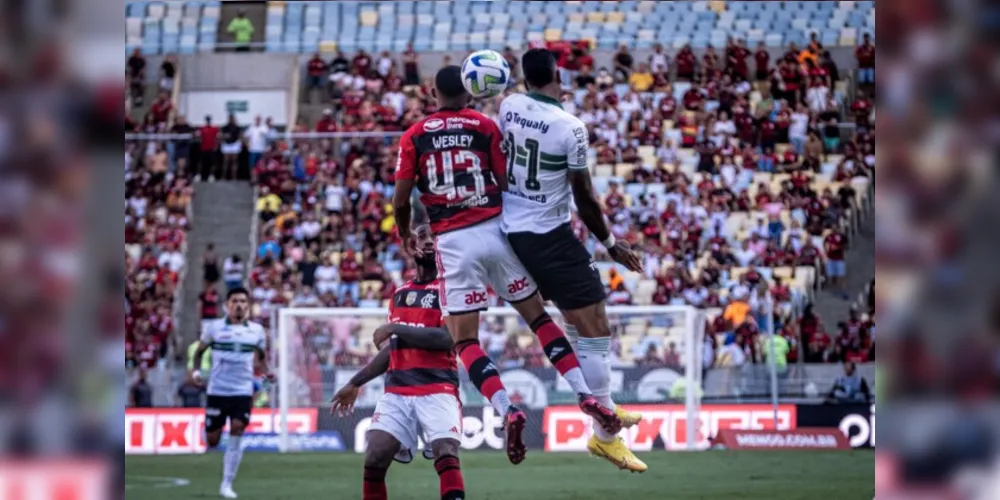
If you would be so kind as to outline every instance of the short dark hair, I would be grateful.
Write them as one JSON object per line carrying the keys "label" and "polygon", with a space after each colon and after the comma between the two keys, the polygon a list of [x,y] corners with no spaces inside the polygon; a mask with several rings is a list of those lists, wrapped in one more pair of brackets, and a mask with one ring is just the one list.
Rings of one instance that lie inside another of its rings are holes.
{"label": "short dark hair", "polygon": [[435,86],[439,95],[445,98],[456,98],[461,96],[466,93],[465,89],[462,83],[461,68],[456,65],[450,65],[442,68],[437,72],[435,80]]}
{"label": "short dark hair", "polygon": [[246,295],[249,300],[250,296],[250,293],[245,287],[241,286],[237,286],[228,290],[226,297],[227,302],[233,296],[241,294]]}
{"label": "short dark hair", "polygon": [[530,87],[535,88],[540,88],[556,81],[556,56],[550,51],[543,48],[536,48],[525,52],[522,58],[522,69],[525,80]]}

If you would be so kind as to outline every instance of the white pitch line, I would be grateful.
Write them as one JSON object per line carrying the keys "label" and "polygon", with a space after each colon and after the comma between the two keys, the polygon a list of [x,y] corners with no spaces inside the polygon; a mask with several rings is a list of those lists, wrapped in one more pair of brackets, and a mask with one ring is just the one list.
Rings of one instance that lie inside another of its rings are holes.
{"label": "white pitch line", "polygon": [[148,486],[144,484],[143,485],[127,484],[125,485],[125,489],[140,487],[153,488],[157,489],[189,486],[190,480],[183,478],[160,476],[130,475],[126,475],[126,483],[127,483],[129,479],[137,479],[144,483],[153,483]]}

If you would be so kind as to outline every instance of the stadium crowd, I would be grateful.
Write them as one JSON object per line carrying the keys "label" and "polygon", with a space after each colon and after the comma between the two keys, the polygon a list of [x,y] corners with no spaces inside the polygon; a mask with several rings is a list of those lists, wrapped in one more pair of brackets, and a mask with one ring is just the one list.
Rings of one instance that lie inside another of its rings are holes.
{"label": "stadium crowd", "polygon": [[[874,314],[854,314],[840,323],[838,332],[827,332],[808,304],[813,287],[829,286],[847,298],[839,283],[846,273],[844,258],[861,202],[852,179],[870,179],[874,168],[873,85],[867,75],[853,97],[840,77],[845,76],[815,39],[802,51],[793,45],[775,62],[762,46],[752,51],[735,39],[726,48],[696,56],[688,46],[671,55],[658,45],[646,61],[637,61],[624,45],[613,57],[613,67],[596,68],[585,44],[556,43],[566,95],[562,105],[587,123],[595,166],[595,182],[614,232],[645,252],[645,276],[618,274],[609,263],[601,263],[611,304],[688,304],[711,310],[706,339],[711,363],[734,364],[763,361],[758,334],[765,323],[763,292],[769,290],[777,303],[775,328],[789,341],[785,360],[815,362],[871,359]],[[171,309],[178,273],[184,267],[183,240],[192,181],[235,175],[236,161],[249,161],[250,178],[258,187],[259,243],[249,277],[257,320],[267,323],[275,306],[380,307],[398,284],[414,274],[398,253],[390,201],[397,144],[393,135],[435,111],[428,78],[418,72],[419,55],[411,49],[401,54],[400,64],[389,54],[339,53],[328,63],[317,54],[307,63],[306,96],[318,91],[327,108],[315,123],[298,122],[291,132],[375,132],[372,138],[283,139],[267,119],[242,128],[231,119],[222,129],[209,123],[197,131],[175,112],[169,94],[161,92],[140,125],[126,117],[126,131],[194,133],[194,140],[126,142],[126,260],[130,278],[127,363],[150,368],[171,342]],[[365,362],[374,352],[357,336],[360,324],[339,318],[302,329],[318,364],[343,366]],[[668,366],[676,362],[676,345],[658,337],[622,344],[628,324],[616,324],[616,354],[621,361]],[[528,365],[541,359],[536,345],[497,335],[487,346],[506,365]],[[859,67],[868,65],[870,39],[857,50]],[[476,104],[487,116],[495,113],[499,99]],[[517,79],[517,53],[504,51]],[[572,223],[579,237],[586,240],[587,230],[576,220]],[[695,169],[681,166],[693,157]]]}
{"label": "stadium crowd", "polygon": [[[563,104],[587,123],[598,176],[608,179],[601,199],[615,234],[644,249],[646,276],[625,276],[606,270],[609,304],[689,304],[718,311],[709,326],[718,351],[735,343],[751,361],[761,361],[756,334],[763,326],[763,291],[769,288],[780,307],[776,326],[791,342],[787,360],[799,359],[798,343],[807,362],[870,358],[870,316],[845,318],[846,330],[829,335],[806,304],[808,291],[794,285],[796,268],[814,268],[822,283],[848,298],[840,283],[845,274],[845,255],[860,199],[851,179],[871,177],[874,166],[873,106],[868,85],[850,100],[838,78],[841,72],[815,40],[804,51],[793,46],[775,62],[761,46],[753,53],[735,40],[720,54],[711,49],[699,58],[687,47],[671,57],[659,46],[647,62],[636,62],[624,45],[614,57],[614,67],[594,69],[585,45],[557,46],[567,94]],[[390,202],[396,142],[382,138],[276,141],[253,167],[253,179],[260,187],[258,252],[250,280],[263,322],[275,306],[379,307],[411,273],[397,250]],[[351,58],[340,52],[329,63],[316,54],[307,66],[307,91],[319,91],[328,108],[312,126],[300,121],[293,132],[398,132],[435,111],[428,81],[417,73],[417,53],[403,53],[401,66],[387,52],[375,57],[361,50]],[[309,336],[318,336],[318,358],[325,364],[361,363],[372,353],[342,326],[314,325]],[[669,362],[669,346],[651,342],[652,349],[617,354],[644,363]],[[531,346],[499,341],[493,349],[505,359],[531,364]],[[678,168],[686,151],[698,155],[694,172]],[[495,112],[498,100],[477,104],[488,116]],[[754,214],[735,228],[727,222],[740,214]],[[505,55],[517,75],[517,54],[506,49]],[[586,240],[586,229],[574,219],[577,235]]]}

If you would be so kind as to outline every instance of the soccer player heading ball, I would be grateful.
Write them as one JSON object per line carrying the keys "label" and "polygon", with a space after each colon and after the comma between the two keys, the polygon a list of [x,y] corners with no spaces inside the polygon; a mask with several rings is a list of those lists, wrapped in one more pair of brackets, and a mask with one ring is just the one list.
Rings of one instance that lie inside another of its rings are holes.
{"label": "soccer player heading ball", "polygon": [[265,356],[266,334],[262,325],[247,320],[250,310],[250,294],[245,288],[237,287],[227,293],[225,318],[211,321],[201,333],[199,344],[194,354],[193,368],[191,375],[196,381],[200,381],[202,376],[199,368],[206,350],[211,349],[211,369],[208,382],[205,425],[207,446],[212,449],[220,443],[223,426],[229,421],[229,437],[223,460],[223,479],[218,493],[225,498],[238,498],[232,488],[242,457],[241,438],[250,419],[254,389],[254,372],[265,373],[266,378],[273,381],[273,376],[268,369]]}
{"label": "soccer player heading ball", "polygon": [[[588,132],[580,119],[562,109],[559,99],[562,93],[554,55],[546,49],[531,49],[522,56],[522,69],[529,93],[509,96],[501,104],[498,117],[507,156],[508,189],[503,194],[503,229],[514,252],[534,279],[541,293],[559,308],[567,324],[567,330],[578,332],[577,349],[580,368],[587,383],[600,404],[615,411],[626,426],[635,425],[642,416],[616,408],[610,396],[610,329],[605,309],[605,294],[598,270],[590,254],[572,232],[570,200],[574,201],[580,217],[590,231],[605,247],[614,260],[631,271],[642,272],[641,262],[624,241],[617,240],[609,230],[593,191],[588,164]],[[601,426],[594,426],[595,434],[587,444],[590,452],[632,472],[646,471],[646,465],[633,455],[621,439]]]}
{"label": "soccer player heading ball", "polygon": [[479,313],[487,308],[487,285],[515,308],[539,338],[549,359],[578,394],[581,411],[595,419],[604,432],[614,436],[623,425],[614,411],[598,402],[587,383],[572,347],[561,329],[545,311],[534,280],[516,256],[501,228],[502,193],[508,190],[507,158],[501,149],[503,134],[494,122],[484,115],[467,108],[470,98],[462,84],[460,67],[448,66],[437,72],[434,93],[440,111],[413,125],[401,138],[393,204],[404,250],[411,248],[410,214],[411,208],[410,195],[414,186],[418,187],[436,236],[442,305],[448,330],[455,340],[455,348],[476,387],[504,418],[506,451],[511,462],[517,464],[524,460],[526,451],[522,436],[526,421],[524,412],[512,405],[495,366],[478,343]]}

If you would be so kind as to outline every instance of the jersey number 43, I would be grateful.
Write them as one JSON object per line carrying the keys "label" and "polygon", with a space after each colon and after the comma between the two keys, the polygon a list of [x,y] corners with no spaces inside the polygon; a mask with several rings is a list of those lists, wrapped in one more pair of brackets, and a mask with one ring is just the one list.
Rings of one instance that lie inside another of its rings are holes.
{"label": "jersey number 43", "polygon": [[[443,196],[450,200],[460,200],[475,196],[484,196],[486,189],[486,181],[484,177],[480,158],[473,151],[463,150],[455,150],[431,154],[427,157],[426,164],[427,177],[429,189],[433,194]],[[464,179],[471,177],[472,183]]]}

